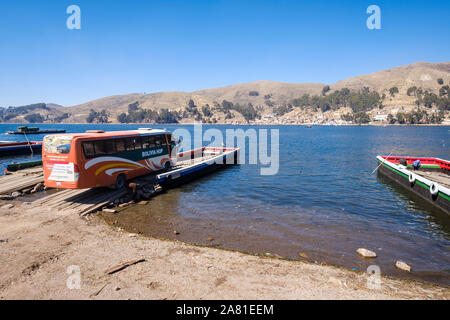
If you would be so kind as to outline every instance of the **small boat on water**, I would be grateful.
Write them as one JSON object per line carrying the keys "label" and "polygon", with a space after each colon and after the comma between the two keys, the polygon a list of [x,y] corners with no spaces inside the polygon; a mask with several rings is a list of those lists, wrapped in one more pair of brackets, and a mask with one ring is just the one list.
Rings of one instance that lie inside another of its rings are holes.
{"label": "small boat on water", "polygon": [[41,130],[37,127],[33,127],[21,126],[19,127],[18,127],[17,131],[8,131],[5,133],[10,134],[39,134],[58,133],[64,133],[67,131],[63,129],[53,129]]}
{"label": "small boat on water", "polygon": [[28,142],[0,142],[0,156],[4,157],[7,156],[22,154],[41,153],[42,149],[42,142],[36,141],[32,141]]}
{"label": "small boat on water", "polygon": [[379,164],[379,173],[388,177],[442,210],[447,213],[450,213],[450,161],[437,158],[417,157],[380,156],[379,156],[376,157]]}

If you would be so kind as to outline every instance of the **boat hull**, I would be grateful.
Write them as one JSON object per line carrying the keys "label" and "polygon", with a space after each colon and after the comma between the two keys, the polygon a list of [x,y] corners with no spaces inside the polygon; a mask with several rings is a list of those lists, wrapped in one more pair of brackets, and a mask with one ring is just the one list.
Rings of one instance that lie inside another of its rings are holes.
{"label": "boat hull", "polygon": [[[0,144],[0,155],[1,157],[5,157],[15,155],[27,154],[31,154],[32,152],[36,154],[40,154],[42,150],[42,144],[33,142],[31,144],[23,143],[10,143]],[[31,150],[30,148],[31,145]]]}
{"label": "boat hull", "polygon": [[[448,214],[450,213],[450,196],[449,191],[445,188],[441,187],[437,195],[432,195],[430,191],[430,182],[426,179],[424,179],[416,175],[416,178],[414,182],[410,182],[408,171],[390,162],[378,157],[377,160],[379,164],[378,172],[394,181],[411,192],[417,195],[431,204],[439,208]],[[439,168],[426,168],[422,170],[433,171],[439,171]]]}
{"label": "boat hull", "polygon": [[22,135],[27,134],[25,135],[34,134],[42,134],[59,133],[64,133],[67,131],[62,129],[60,130],[48,130],[30,131],[7,131],[7,134],[18,135]]}
{"label": "boat hull", "polygon": [[165,173],[159,174],[156,177],[159,184],[166,188],[171,188],[192,181],[196,179],[227,167],[227,165],[234,165],[238,164],[239,152],[239,148],[216,148],[213,147],[209,148],[202,148],[197,150],[193,150],[187,153],[192,153],[192,159],[197,155],[203,158],[204,152],[212,151],[218,152],[216,156],[203,161],[198,162],[180,169],[175,169]]}

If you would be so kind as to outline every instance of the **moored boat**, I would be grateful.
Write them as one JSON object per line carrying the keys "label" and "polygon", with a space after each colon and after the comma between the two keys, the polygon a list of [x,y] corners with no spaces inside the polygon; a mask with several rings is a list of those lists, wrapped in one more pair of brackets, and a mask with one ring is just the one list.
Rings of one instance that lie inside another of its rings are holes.
{"label": "moored boat", "polygon": [[376,157],[379,164],[379,173],[388,177],[401,185],[447,213],[450,213],[450,161],[438,158],[418,157],[379,156]]}
{"label": "moored boat", "polygon": [[15,135],[22,134],[39,134],[58,133],[64,133],[67,131],[63,129],[53,129],[41,130],[37,127],[33,127],[21,126],[22,127],[18,127],[17,131],[8,131],[5,133],[10,134],[17,134]]}
{"label": "moored boat", "polygon": [[0,145],[0,156],[4,157],[7,156],[15,155],[20,154],[41,153],[42,147],[42,142],[35,141],[32,141],[28,142],[1,142]]}

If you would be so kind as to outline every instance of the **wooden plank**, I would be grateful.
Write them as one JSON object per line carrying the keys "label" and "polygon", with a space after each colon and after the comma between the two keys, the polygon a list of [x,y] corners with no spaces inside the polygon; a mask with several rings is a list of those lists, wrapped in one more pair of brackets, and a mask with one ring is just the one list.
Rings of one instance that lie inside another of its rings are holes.
{"label": "wooden plank", "polygon": [[54,194],[48,196],[41,199],[39,199],[33,202],[34,204],[43,205],[41,204],[51,205],[58,202],[71,197],[73,195],[77,193],[80,193],[86,190],[84,189],[80,190],[76,189],[64,189],[66,190],[59,191]]}
{"label": "wooden plank", "polygon": [[30,187],[31,187],[39,183],[43,182],[43,177],[39,177],[37,178],[32,179],[34,178],[21,179],[17,179],[6,184],[1,184],[0,190],[0,194],[5,194],[13,192],[24,189]]}

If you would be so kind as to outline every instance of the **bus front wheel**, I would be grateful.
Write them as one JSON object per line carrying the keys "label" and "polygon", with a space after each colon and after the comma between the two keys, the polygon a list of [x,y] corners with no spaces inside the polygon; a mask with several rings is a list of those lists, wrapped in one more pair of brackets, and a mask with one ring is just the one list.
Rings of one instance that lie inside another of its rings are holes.
{"label": "bus front wheel", "polygon": [[126,178],[124,174],[121,174],[117,176],[116,181],[114,185],[114,189],[121,189],[125,187],[126,182]]}

